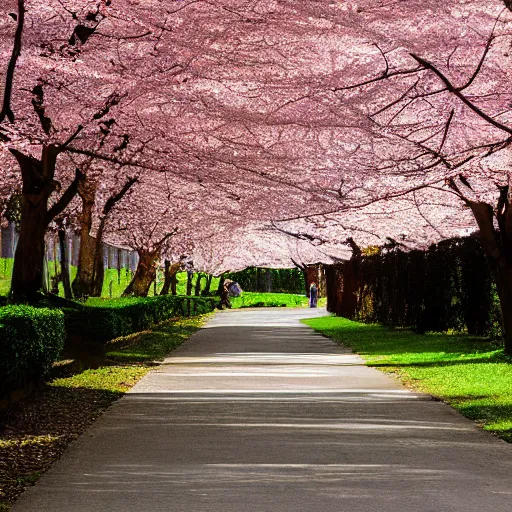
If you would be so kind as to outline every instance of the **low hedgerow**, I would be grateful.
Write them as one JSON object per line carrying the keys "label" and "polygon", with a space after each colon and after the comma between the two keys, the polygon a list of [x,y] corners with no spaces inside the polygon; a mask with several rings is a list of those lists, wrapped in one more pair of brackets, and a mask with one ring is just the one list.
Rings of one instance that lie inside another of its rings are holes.
{"label": "low hedgerow", "polygon": [[31,382],[37,381],[46,376],[49,372],[53,363],[57,358],[63,347],[65,336],[65,329],[64,316],[61,311],[44,308],[36,308],[22,305],[0,307],[0,396],[5,397],[10,391],[24,386]]}
{"label": "low hedgerow", "polygon": [[89,299],[86,305],[78,305],[72,308],[64,308],[68,334],[80,335],[89,339],[105,342],[118,337],[145,330],[156,324],[173,317],[193,316],[212,312],[215,306],[215,299],[211,298],[191,297],[166,295],[154,297],[136,298],[132,297],[109,300],[97,299]]}

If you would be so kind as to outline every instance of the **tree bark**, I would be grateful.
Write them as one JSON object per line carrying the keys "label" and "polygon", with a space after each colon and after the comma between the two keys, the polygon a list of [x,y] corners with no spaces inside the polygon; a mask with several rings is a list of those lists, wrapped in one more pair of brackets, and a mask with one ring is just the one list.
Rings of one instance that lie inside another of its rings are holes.
{"label": "tree bark", "polygon": [[143,297],[147,296],[152,282],[155,280],[159,251],[155,250],[150,252],[140,250],[138,251],[139,257],[139,262],[134,276],[132,280],[125,290],[123,294],[124,297],[129,296]]}
{"label": "tree bark", "polygon": [[187,271],[187,277],[186,294],[187,296],[191,296],[192,295],[193,281],[193,272]]}
{"label": "tree bark", "polygon": [[67,251],[66,236],[66,231],[61,226],[58,231],[59,245],[60,249],[61,261],[61,272],[62,280],[64,291],[65,298],[70,300],[73,299],[73,295],[71,287],[69,263]]}
{"label": "tree bark", "polygon": [[177,295],[176,287],[177,281],[176,276],[181,266],[180,263],[172,263],[166,259],[164,263],[164,283],[159,295],[168,295],[170,290],[173,295]]}
{"label": "tree bark", "polygon": [[177,273],[181,267],[181,265],[171,277],[171,294],[174,296],[178,295],[177,294],[177,283],[178,285]]}
{"label": "tree bark", "polygon": [[217,291],[217,295],[221,296],[222,293],[224,288],[224,283],[225,279],[224,275],[221,275],[219,281],[219,283]]}
{"label": "tree bark", "polygon": [[94,271],[94,265],[96,250],[96,240],[90,235],[93,219],[95,187],[86,192],[85,187],[79,187],[79,194],[82,200],[82,211],[80,219],[80,240],[77,273],[72,285],[72,289],[75,297],[86,297],[92,295],[92,282]]}
{"label": "tree bark", "polygon": [[479,226],[479,236],[489,262],[490,267],[495,277],[497,293],[500,301],[505,350],[506,354],[512,354],[512,228],[512,208],[510,202],[510,187],[504,187],[500,199],[497,216],[499,231],[496,230],[494,223],[494,210],[488,203],[467,201]]}
{"label": "tree bark", "polygon": [[103,238],[108,217],[112,210],[116,205],[128,192],[134,184],[139,182],[137,178],[128,178],[122,188],[116,193],[109,197],[109,198],[106,202],[102,212],[102,215],[95,240],[96,246],[95,248],[94,259],[91,292],[91,296],[100,297],[102,293],[105,269],[103,254]]}
{"label": "tree bark", "polygon": [[212,274],[208,274],[206,279],[206,283],[205,287],[201,293],[202,296],[208,296],[210,295],[211,285],[213,277],[213,275]]}
{"label": "tree bark", "polygon": [[61,197],[52,207],[48,209],[48,200],[52,193],[58,188],[58,184],[53,180],[59,149],[56,145],[43,146],[41,161],[13,149],[11,151],[19,163],[23,182],[20,230],[18,243],[15,254],[10,295],[12,302],[31,302],[36,300],[43,286],[44,250],[45,246],[44,239],[47,228],[50,222],[62,212],[76,194],[79,181],[83,178],[78,170],[75,179]]}
{"label": "tree bark", "polygon": [[308,298],[309,298],[310,294],[309,289],[309,283],[306,265],[300,264],[296,261],[293,259],[291,259],[292,263],[302,272],[304,283],[305,291]]}
{"label": "tree bark", "polygon": [[96,246],[95,250],[92,281],[91,296],[96,297],[101,297],[103,287],[104,275],[105,271],[104,267],[103,248],[104,246],[102,241],[103,235],[103,230],[99,229],[95,241]]}
{"label": "tree bark", "polygon": [[199,296],[201,291],[201,282],[203,277],[204,277],[202,273],[198,272],[197,277],[194,289],[194,294],[195,296]]}

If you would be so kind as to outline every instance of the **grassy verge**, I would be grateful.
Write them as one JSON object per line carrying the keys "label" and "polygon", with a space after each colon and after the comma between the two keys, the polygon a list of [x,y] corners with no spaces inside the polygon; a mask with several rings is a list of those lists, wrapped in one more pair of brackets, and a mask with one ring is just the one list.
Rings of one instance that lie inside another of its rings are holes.
{"label": "grassy verge", "polygon": [[95,368],[85,369],[80,361],[60,361],[54,368],[54,378],[43,386],[35,395],[11,409],[0,419],[0,512],[9,511],[9,504],[29,485],[33,484],[60,456],[68,444],[79,436],[111,403],[119,398],[150,370],[155,361],[161,360],[171,351],[182,343],[204,323],[206,316],[165,321],[152,330],[117,339],[107,344],[105,355]]}
{"label": "grassy verge", "polygon": [[504,355],[501,344],[482,338],[441,334],[418,335],[404,330],[395,330],[380,326],[363,324],[336,317],[323,317],[303,321],[309,326],[342,344],[350,347],[364,358],[368,365],[397,376],[409,387],[438,397],[481,425],[484,429],[495,433],[507,441],[512,443],[512,357]]}
{"label": "grassy verge", "polygon": [[[262,307],[308,307],[308,298],[304,295],[280,293],[266,293],[244,292],[240,297],[234,297],[230,299],[233,308]],[[318,306],[322,308],[325,304],[325,299],[320,299]]]}
{"label": "grassy verge", "polygon": [[[102,298],[116,298],[121,296],[133,277],[133,273],[128,269],[124,268],[119,271],[112,268],[106,268],[105,273],[102,291]],[[0,295],[6,295],[9,293],[13,264],[13,258],[0,258]],[[177,275],[177,291],[178,295],[186,295],[187,272],[179,272]],[[156,282],[156,292],[159,294],[164,282],[164,274],[162,270],[158,268]],[[50,277],[54,276],[56,272],[60,271],[60,265],[51,260],[48,264],[48,272]],[[213,291],[217,290],[219,282],[219,278],[215,276],[212,280],[211,289]],[[77,271],[76,266],[70,266],[70,276],[72,282],[75,279]],[[59,283],[59,296],[63,297],[64,295],[62,283]],[[153,296],[155,291],[155,287],[152,285],[149,291],[149,296]],[[193,280],[194,286],[197,278],[197,273]],[[205,278],[202,281],[202,289],[205,285]]]}

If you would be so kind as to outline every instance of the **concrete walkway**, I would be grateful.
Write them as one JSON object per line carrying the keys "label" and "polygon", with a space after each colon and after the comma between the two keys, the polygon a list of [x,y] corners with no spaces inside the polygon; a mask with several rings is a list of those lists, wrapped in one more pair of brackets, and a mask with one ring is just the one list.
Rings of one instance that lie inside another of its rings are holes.
{"label": "concrete walkway", "polygon": [[261,310],[223,311],[167,359],[164,365],[144,378],[128,395],[114,404],[63,457],[14,507],[14,512],[246,512],[457,512],[510,512],[512,508],[512,447],[480,430],[445,405],[423,395],[407,392],[390,378],[363,365],[360,359],[300,324],[298,319],[323,313],[319,310]]}

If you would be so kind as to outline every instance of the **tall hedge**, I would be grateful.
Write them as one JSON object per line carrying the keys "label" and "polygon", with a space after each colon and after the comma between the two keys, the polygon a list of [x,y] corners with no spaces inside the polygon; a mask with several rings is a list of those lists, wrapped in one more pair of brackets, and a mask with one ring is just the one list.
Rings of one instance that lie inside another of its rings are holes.
{"label": "tall hedge", "polygon": [[13,390],[44,377],[49,373],[53,362],[57,359],[64,345],[65,333],[64,315],[61,311],[44,308],[37,308],[19,305],[0,307],[0,396],[4,396]]}
{"label": "tall hedge", "polygon": [[[498,321],[495,317],[493,280],[478,238],[469,237],[450,239],[431,246],[428,251],[418,251],[404,252],[395,248],[367,256],[362,256],[357,267],[357,309],[354,318],[364,322],[375,322],[393,326],[414,328],[417,332],[456,330],[467,330],[469,334],[486,335]],[[328,309],[337,313],[343,298],[343,271],[348,267],[341,265],[328,270]]]}

